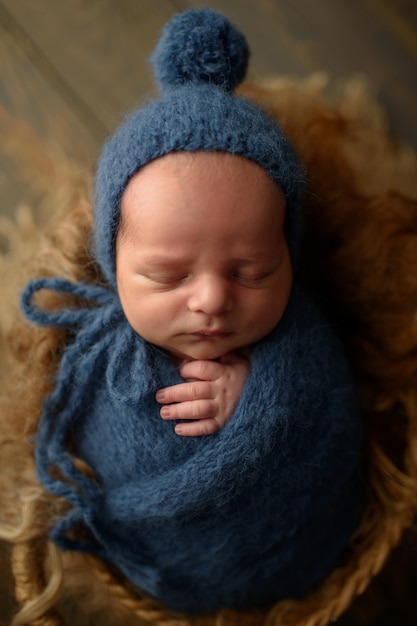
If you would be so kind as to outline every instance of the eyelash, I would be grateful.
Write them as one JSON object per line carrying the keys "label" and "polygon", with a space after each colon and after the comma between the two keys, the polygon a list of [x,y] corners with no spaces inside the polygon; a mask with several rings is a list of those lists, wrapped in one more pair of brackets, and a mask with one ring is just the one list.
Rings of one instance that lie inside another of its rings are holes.
{"label": "eyelash", "polygon": [[[180,276],[154,277],[156,278],[148,277],[155,283],[167,287],[178,285],[188,279],[188,275]],[[248,276],[236,273],[231,273],[231,277],[232,279],[242,283],[246,283],[252,285],[262,282],[263,279],[267,278],[271,274],[268,272],[260,275],[252,276]]]}
{"label": "eyelash", "polygon": [[266,278],[272,274],[272,271],[264,271],[264,272],[253,275],[249,275],[247,276],[243,274],[237,275],[239,277],[246,280],[253,281],[259,281],[265,278]]}
{"label": "eyelash", "polygon": [[156,277],[148,276],[149,281],[150,280],[156,284],[168,287],[174,285],[176,285],[180,283],[185,281],[188,277],[189,276],[182,276],[178,275],[180,276],[165,276],[167,277],[159,276],[161,277],[155,276]]}

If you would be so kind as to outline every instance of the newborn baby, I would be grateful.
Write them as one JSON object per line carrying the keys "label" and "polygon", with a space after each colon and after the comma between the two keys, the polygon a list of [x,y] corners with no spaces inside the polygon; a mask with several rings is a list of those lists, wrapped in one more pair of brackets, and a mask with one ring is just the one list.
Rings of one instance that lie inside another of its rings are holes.
{"label": "newborn baby", "polygon": [[[248,54],[245,39],[228,20],[211,10],[190,11],[177,15],[166,27],[152,60],[163,97],[132,113],[105,145],[98,164],[95,186],[93,254],[104,279],[100,285],[69,282],[56,278],[30,282],[22,297],[22,309],[33,323],[70,328],[54,390],[45,400],[36,441],[37,476],[46,489],[70,502],[71,507],[50,532],[61,549],[88,550],[113,564],[142,591],[176,611],[210,613],[221,608],[256,609],[309,591],[323,579],[341,558],[359,521],[362,500],[360,474],[361,426],[354,385],[339,342],[331,327],[293,278],[298,248],[303,172],[289,142],[275,122],[260,109],[231,93],[245,76]],[[43,312],[33,304],[34,293],[45,288],[81,296],[88,306]],[[91,469],[93,477],[78,470],[73,457],[81,458]]]}

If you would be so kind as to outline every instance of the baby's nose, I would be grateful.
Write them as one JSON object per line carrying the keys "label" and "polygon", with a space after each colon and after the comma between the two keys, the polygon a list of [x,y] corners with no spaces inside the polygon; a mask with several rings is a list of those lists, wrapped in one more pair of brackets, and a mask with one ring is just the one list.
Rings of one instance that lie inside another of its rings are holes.
{"label": "baby's nose", "polygon": [[232,295],[229,281],[225,278],[217,276],[206,275],[198,278],[193,281],[192,292],[189,298],[189,309],[195,312],[203,312],[208,315],[217,315],[229,311],[232,307]]}

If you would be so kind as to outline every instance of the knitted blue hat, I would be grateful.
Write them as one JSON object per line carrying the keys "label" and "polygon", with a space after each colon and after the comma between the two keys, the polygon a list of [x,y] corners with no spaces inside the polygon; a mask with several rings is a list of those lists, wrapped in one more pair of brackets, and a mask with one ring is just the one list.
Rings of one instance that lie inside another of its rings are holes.
{"label": "knitted blue hat", "polygon": [[258,107],[231,93],[245,77],[249,55],[249,50],[244,36],[222,15],[209,9],[186,11],[177,15],[166,25],[152,58],[154,72],[163,97],[130,114],[116,132],[106,143],[98,163],[95,184],[95,256],[107,280],[115,287],[115,242],[120,220],[120,201],[130,179],[139,170],[154,159],[175,151],[218,151],[240,155],[260,165],[280,187],[285,195],[287,208],[285,230],[292,260],[295,260],[299,226],[298,210],[304,181],[303,172],[289,142],[277,124]]}

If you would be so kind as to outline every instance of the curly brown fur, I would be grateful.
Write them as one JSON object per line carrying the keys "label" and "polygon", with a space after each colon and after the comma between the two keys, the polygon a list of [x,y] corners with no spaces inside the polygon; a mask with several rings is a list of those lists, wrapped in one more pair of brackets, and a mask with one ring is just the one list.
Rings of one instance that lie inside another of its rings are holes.
{"label": "curly brown fur", "polygon": [[[415,308],[417,304],[417,166],[414,152],[394,144],[388,137],[380,109],[355,84],[347,86],[339,102],[330,106],[322,101],[326,85],[321,76],[302,83],[286,79],[243,87],[244,94],[265,106],[281,122],[305,164],[309,177],[306,204],[305,244],[300,274],[340,326],[362,391],[364,412],[369,436],[369,507],[361,528],[352,545],[350,557],[310,598],[280,604],[267,615],[247,616],[224,612],[211,620],[190,619],[167,615],[162,609],[132,593],[122,579],[83,555],[64,555],[63,565],[54,564],[56,572],[63,566],[66,592],[60,608],[71,623],[106,624],[221,624],[225,626],[241,624],[324,624],[337,617],[368,584],[414,517],[417,497],[417,396],[414,383],[417,367]],[[31,435],[36,432],[42,401],[50,386],[65,339],[63,333],[30,327],[17,313],[16,291],[27,277],[58,275],[74,280],[98,281],[96,270],[86,250],[92,215],[87,198],[88,176],[80,177],[75,186],[71,167],[55,179],[57,195],[48,192],[49,204],[64,217],[37,240],[32,236],[30,246],[20,246],[25,230],[16,233],[14,248],[0,261],[0,273],[23,265],[25,270],[16,274],[6,309],[0,313],[3,329],[7,328],[10,367],[0,405],[0,534],[16,545],[15,554],[26,544],[28,556],[34,556],[36,542],[42,544],[53,519],[64,505],[46,494],[35,479]],[[32,609],[33,624],[38,619],[39,609]],[[56,603],[56,592],[49,599],[50,606]],[[53,307],[56,303],[49,299],[43,304]]]}

